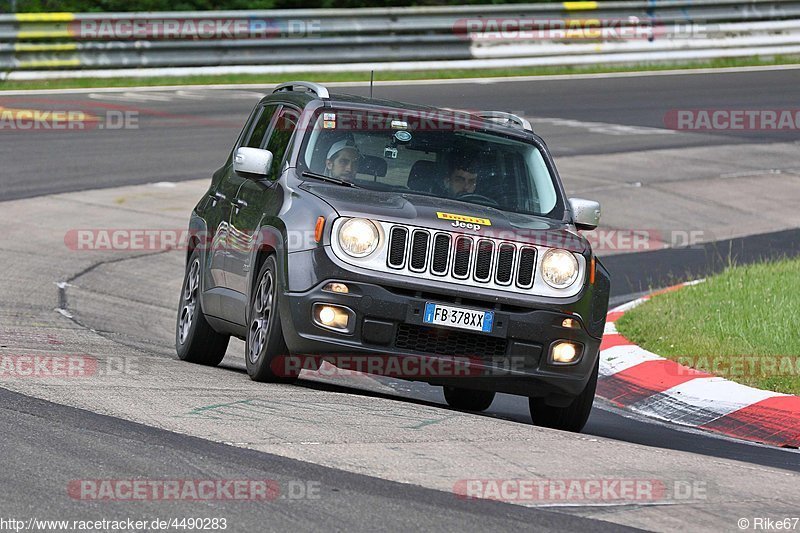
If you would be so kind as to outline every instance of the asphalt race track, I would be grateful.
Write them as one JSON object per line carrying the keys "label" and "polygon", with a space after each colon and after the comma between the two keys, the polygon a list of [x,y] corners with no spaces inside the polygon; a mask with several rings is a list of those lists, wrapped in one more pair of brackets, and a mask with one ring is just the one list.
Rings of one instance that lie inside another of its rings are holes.
{"label": "asphalt race track", "polygon": [[[7,231],[0,247],[0,266],[7,275],[0,289],[0,354],[41,353],[89,354],[108,365],[116,359],[137,361],[139,371],[75,381],[0,380],[0,419],[3,426],[0,516],[84,519],[186,516],[226,516],[233,531],[346,529],[525,530],[608,530],[612,528],[735,530],[737,517],[767,516],[782,518],[799,507],[796,492],[800,462],[799,452],[744,443],[641,418],[598,401],[583,435],[577,436],[531,427],[526,399],[501,394],[482,416],[450,410],[437,387],[383,378],[340,382],[308,377],[294,386],[254,384],[245,376],[241,342],[233,340],[221,369],[205,369],[177,361],[173,349],[174,306],[183,272],[181,253],[79,254],[64,247],[64,232],[81,227],[182,227],[211,172],[220,165],[262,90],[243,87],[60,92],[0,95],[1,107],[20,109],[78,109],[95,115],[109,110],[136,115],[135,129],[70,131],[0,131],[0,195]],[[569,194],[599,200],[604,206],[604,227],[622,231],[640,229],[663,236],[699,235],[689,248],[664,248],[659,241],[644,251],[611,245],[599,253],[612,274],[613,303],[626,301],[649,289],[718,272],[731,262],[746,263],[800,253],[800,131],[687,132],[667,129],[664,116],[679,109],[792,109],[800,99],[799,70],[481,83],[376,85],[375,96],[466,109],[501,109],[526,115],[552,148]],[[515,478],[525,475],[557,479],[609,477],[701,482],[709,494],[700,499],[620,505],[529,506],[455,498],[453,480]],[[270,479],[282,486],[310,482],[320,487],[319,498],[269,502],[77,502],[65,489],[73,479],[146,479]],[[57,281],[68,281],[66,311],[57,314]],[[367,95],[366,86],[335,89]]]}

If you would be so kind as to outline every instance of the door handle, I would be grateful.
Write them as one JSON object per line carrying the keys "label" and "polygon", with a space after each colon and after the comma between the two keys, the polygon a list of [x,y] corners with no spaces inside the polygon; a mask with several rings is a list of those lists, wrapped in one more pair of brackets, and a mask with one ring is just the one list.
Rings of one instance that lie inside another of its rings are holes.
{"label": "door handle", "polygon": [[212,206],[216,206],[217,202],[220,201],[226,201],[227,197],[222,193],[218,191],[217,191],[212,194],[209,194],[209,196],[212,200]]}
{"label": "door handle", "polygon": [[247,208],[248,204],[245,200],[237,198],[231,201],[234,205],[234,207],[237,211],[242,208]]}

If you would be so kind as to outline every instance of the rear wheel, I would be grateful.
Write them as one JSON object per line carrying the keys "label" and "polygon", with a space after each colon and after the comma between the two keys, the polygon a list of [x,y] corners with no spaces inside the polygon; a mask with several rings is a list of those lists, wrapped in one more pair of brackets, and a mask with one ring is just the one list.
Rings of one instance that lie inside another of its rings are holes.
{"label": "rear wheel", "polygon": [[176,349],[179,359],[194,363],[212,366],[216,366],[223,360],[229,341],[229,336],[218,333],[212,328],[205,318],[200,302],[200,278],[202,271],[199,251],[195,250],[191,255],[187,265],[179,307],[176,328]]}
{"label": "rear wheel", "polygon": [[287,361],[288,351],[283,334],[278,309],[279,291],[277,281],[277,264],[274,256],[270,255],[264,262],[258,276],[258,280],[250,297],[248,316],[249,329],[246,340],[245,355],[248,374],[254,381],[283,382],[293,382],[297,377],[298,371],[285,371],[290,366]]}
{"label": "rear wheel", "polygon": [[444,395],[447,402],[451,407],[458,409],[472,411],[484,411],[489,408],[495,397],[495,392],[491,391],[475,390],[444,386]]}
{"label": "rear wheel", "polygon": [[538,426],[574,432],[580,432],[586,424],[591,411],[594,399],[598,377],[599,359],[584,390],[566,407],[555,407],[547,405],[543,398],[529,398],[529,407],[533,423]]}

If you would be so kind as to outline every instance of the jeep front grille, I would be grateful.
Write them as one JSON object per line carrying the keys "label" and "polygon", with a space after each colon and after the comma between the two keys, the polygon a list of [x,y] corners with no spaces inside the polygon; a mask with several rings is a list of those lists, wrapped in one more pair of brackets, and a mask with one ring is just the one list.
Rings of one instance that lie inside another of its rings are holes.
{"label": "jeep front grille", "polygon": [[343,250],[336,235],[348,217],[340,217],[334,221],[329,251],[340,266],[351,266],[368,271],[388,274],[391,279],[400,276],[415,280],[420,283],[443,284],[502,291],[524,295],[558,298],[574,297],[583,289],[587,272],[585,256],[581,253],[574,253],[579,265],[580,273],[578,280],[567,289],[553,289],[537,274],[544,251],[552,247],[513,240],[516,233],[512,231],[502,232],[507,238],[496,238],[491,231],[452,231],[396,222],[374,220],[379,232],[380,244],[373,253],[363,257],[354,257]]}
{"label": "jeep front grille", "polygon": [[526,289],[533,285],[536,260],[536,248],[524,244],[479,237],[417,228],[412,230],[402,226],[395,225],[389,231],[387,266],[392,269],[407,270],[413,273],[429,273],[438,277],[448,276],[458,280],[464,280],[486,285],[494,284],[507,286],[513,283],[519,288]]}

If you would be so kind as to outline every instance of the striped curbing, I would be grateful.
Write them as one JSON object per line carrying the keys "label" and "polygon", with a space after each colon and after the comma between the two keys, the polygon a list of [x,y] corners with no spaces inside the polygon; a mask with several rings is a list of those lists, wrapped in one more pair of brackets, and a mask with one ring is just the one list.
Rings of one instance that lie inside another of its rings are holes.
{"label": "striped curbing", "polygon": [[615,308],[609,311],[600,354],[600,376],[596,394],[616,405],[653,418],[723,434],[727,436],[781,447],[800,448],[800,397],[753,388],[683,366],[676,362],[663,358],[632,343],[617,331],[615,323],[623,314],[658,294],[677,289],[696,282],[689,282],[665,289]]}

